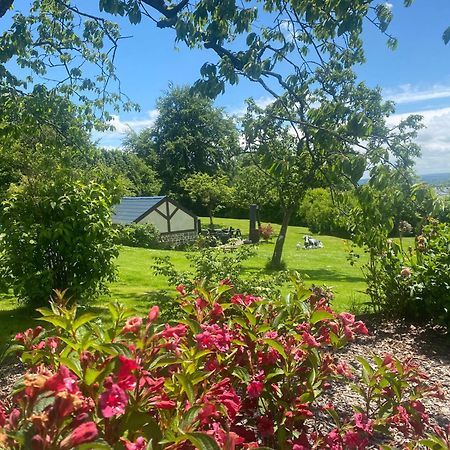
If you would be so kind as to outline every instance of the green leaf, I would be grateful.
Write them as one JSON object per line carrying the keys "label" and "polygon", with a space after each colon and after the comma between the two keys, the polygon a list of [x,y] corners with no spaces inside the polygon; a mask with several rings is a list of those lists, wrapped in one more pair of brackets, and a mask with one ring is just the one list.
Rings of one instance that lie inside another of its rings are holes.
{"label": "green leaf", "polygon": [[278,341],[271,339],[264,339],[263,342],[267,344],[271,347],[275,349],[285,360],[287,359],[287,355],[283,347]]}
{"label": "green leaf", "polygon": [[187,396],[190,403],[193,404],[195,401],[195,396],[193,384],[191,382],[184,374],[180,373],[179,373],[175,375],[178,380],[180,383]]}
{"label": "green leaf", "polygon": [[81,367],[80,362],[79,360],[65,357],[60,357],[59,360],[61,364],[66,366],[80,378],[82,378],[82,371]]}
{"label": "green leaf", "polygon": [[215,440],[210,436],[204,433],[196,432],[191,433],[187,433],[184,435],[197,449],[202,450],[220,450],[220,449]]}
{"label": "green leaf", "polygon": [[315,310],[311,316],[310,321],[312,325],[316,324],[318,322],[325,320],[329,320],[334,318],[333,314],[330,313],[324,310]]}
{"label": "green leaf", "polygon": [[68,325],[68,321],[65,319],[59,316],[54,315],[52,316],[46,316],[38,318],[37,320],[48,322],[52,324],[56,327],[59,327],[67,331]]}
{"label": "green leaf", "polygon": [[193,406],[184,414],[179,426],[181,430],[186,431],[195,421],[196,420],[199,413],[202,409],[202,407],[200,406]]}
{"label": "green leaf", "polygon": [[77,450],[112,450],[112,447],[106,442],[102,440],[99,440],[95,442],[85,443],[80,445],[74,448]]}
{"label": "green leaf", "polygon": [[93,320],[98,318],[98,314],[91,312],[82,315],[78,318],[77,318],[73,324],[73,330],[77,331],[76,330],[85,324]]}

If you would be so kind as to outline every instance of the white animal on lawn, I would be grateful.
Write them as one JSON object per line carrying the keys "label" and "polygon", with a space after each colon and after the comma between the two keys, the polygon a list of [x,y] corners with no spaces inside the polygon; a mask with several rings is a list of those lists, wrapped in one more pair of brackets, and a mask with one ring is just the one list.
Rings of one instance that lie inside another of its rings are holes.
{"label": "white animal on lawn", "polygon": [[[303,248],[306,249],[312,249],[323,248],[323,243],[319,240],[315,239],[309,235],[305,235],[304,238],[304,243]],[[301,248],[301,244],[299,242],[297,245],[297,249]]]}

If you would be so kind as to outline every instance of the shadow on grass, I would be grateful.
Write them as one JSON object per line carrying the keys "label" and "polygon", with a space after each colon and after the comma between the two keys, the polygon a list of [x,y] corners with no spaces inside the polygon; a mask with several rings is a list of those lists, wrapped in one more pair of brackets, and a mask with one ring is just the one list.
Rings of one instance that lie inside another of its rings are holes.
{"label": "shadow on grass", "polygon": [[319,280],[325,282],[329,281],[346,282],[363,282],[365,281],[362,275],[361,276],[357,276],[345,274],[339,272],[331,269],[295,269],[300,273],[312,279]]}
{"label": "shadow on grass", "polygon": [[[365,281],[362,275],[358,276],[342,273],[336,270],[324,268],[318,269],[309,269],[290,267],[286,270],[291,271],[296,271],[305,277],[305,282],[309,279],[317,280],[326,284],[328,282],[363,282]],[[260,267],[252,266],[243,268],[243,274],[255,275],[259,274],[264,275],[276,275],[280,270],[269,268],[268,267],[261,269]]]}
{"label": "shadow on grass", "polygon": [[112,302],[117,301],[121,303],[130,305],[132,302],[132,307],[141,315],[146,314],[152,306],[156,305],[159,306],[161,314],[160,315],[162,321],[168,321],[176,319],[181,316],[181,310],[179,304],[175,301],[176,295],[175,289],[169,290],[161,289],[143,293],[141,292],[137,293],[133,292],[123,293],[117,296],[106,297],[101,300],[97,306],[104,311],[108,302]]}
{"label": "shadow on grass", "polygon": [[0,347],[8,343],[18,332],[23,331],[28,328],[37,326],[40,323],[36,320],[40,315],[31,307],[27,307],[20,307],[10,310],[0,310]]}

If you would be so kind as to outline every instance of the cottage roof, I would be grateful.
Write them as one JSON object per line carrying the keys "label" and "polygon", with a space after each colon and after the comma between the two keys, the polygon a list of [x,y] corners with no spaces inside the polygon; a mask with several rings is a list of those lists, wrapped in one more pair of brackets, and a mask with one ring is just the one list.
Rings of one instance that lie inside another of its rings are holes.
{"label": "cottage roof", "polygon": [[138,220],[142,216],[154,208],[167,197],[165,196],[155,196],[151,197],[123,197],[120,203],[114,207],[113,212],[113,218],[112,216],[113,223],[120,224],[130,224]]}

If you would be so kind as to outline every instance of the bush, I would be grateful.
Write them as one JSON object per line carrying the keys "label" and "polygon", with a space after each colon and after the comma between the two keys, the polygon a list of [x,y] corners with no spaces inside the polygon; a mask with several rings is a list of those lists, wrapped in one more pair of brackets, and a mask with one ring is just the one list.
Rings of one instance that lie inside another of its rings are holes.
{"label": "bush", "polygon": [[243,263],[255,254],[257,247],[252,245],[243,245],[232,251],[226,251],[220,248],[204,248],[197,251],[192,251],[186,256],[190,263],[191,270],[183,272],[178,271],[169,256],[155,258],[153,269],[156,274],[166,276],[170,285],[185,285],[189,289],[193,289],[198,282],[204,283],[204,288],[210,288],[224,279],[230,280],[234,287],[241,292],[251,292],[257,295],[273,297],[281,296],[281,288],[289,277],[286,271],[275,274],[251,273],[244,274]]}
{"label": "bush", "polygon": [[[15,389],[14,404],[8,409],[0,408],[0,447],[20,449],[141,449],[202,450],[267,448],[278,449],[361,449],[383,444],[388,449],[394,434],[402,433],[404,445],[415,442],[429,429],[426,412],[420,400],[424,395],[439,395],[438,391],[427,383],[427,377],[410,360],[402,362],[389,355],[370,362],[360,358],[361,374],[339,358],[338,349],[345,346],[359,334],[367,332],[365,326],[348,313],[336,314],[329,306],[330,294],[320,289],[309,291],[298,285],[286,300],[267,301],[259,297],[238,293],[225,281],[210,291],[198,286],[191,294],[179,285],[180,305],[185,317],[178,323],[157,325],[158,306],[151,307],[147,318],[135,316],[133,312],[113,303],[109,305],[112,320],[101,321],[95,313],[78,314],[76,306],[68,308],[61,296],[51,306],[40,310],[43,320],[56,327],[45,332],[41,327],[17,334],[15,350],[19,350],[27,371]],[[353,413],[347,414],[336,408],[325,393],[343,383],[351,383],[359,398]],[[433,436],[434,442],[441,440],[443,450],[447,437],[443,431],[441,438]]]}
{"label": "bush", "polygon": [[2,279],[7,281],[19,298],[33,304],[47,303],[55,289],[63,290],[68,288],[68,294],[78,301],[88,298],[106,290],[106,284],[115,278],[115,268],[113,260],[118,254],[114,244],[115,233],[112,228],[110,210],[112,199],[101,185],[94,182],[83,183],[69,180],[61,173],[55,173],[52,179],[27,179],[21,185],[11,187],[6,200],[2,203],[1,222],[3,235],[1,248]]}
{"label": "bush", "polygon": [[333,200],[329,191],[323,188],[315,188],[317,189],[312,189],[307,192],[300,206],[298,215],[300,221],[308,227],[312,233],[318,233],[322,234],[331,233],[346,234],[345,225],[340,217],[339,209],[333,202]]}
{"label": "bush", "polygon": [[118,233],[117,242],[121,245],[133,247],[137,247],[154,249],[160,247],[160,234],[153,224],[148,223],[144,224],[116,225]]}
{"label": "bush", "polygon": [[450,327],[450,285],[449,281],[450,265],[450,224],[440,224],[437,220],[430,219],[420,235],[416,237],[414,248],[403,249],[402,239],[399,243],[388,240],[384,251],[378,254],[372,267],[366,267],[366,278],[368,282],[368,292],[375,306],[388,314],[423,321],[430,321]]}

